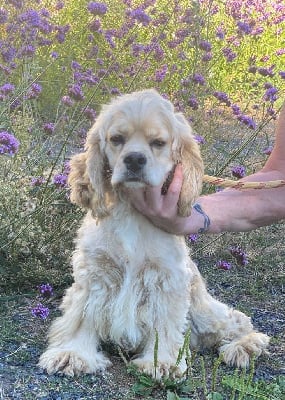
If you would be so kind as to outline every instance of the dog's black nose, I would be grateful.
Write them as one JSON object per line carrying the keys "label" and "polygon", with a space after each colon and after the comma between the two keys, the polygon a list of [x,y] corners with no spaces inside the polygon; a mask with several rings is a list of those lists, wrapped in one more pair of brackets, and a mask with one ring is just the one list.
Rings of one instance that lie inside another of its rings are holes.
{"label": "dog's black nose", "polygon": [[124,159],[124,162],[128,170],[132,171],[133,172],[137,172],[141,170],[146,163],[147,162],[146,158],[142,153],[136,152],[131,152],[133,153],[129,153]]}

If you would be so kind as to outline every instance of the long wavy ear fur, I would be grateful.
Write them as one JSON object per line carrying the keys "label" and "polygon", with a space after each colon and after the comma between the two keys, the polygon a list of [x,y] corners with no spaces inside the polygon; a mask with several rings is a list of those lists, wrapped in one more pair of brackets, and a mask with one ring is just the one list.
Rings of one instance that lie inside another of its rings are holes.
{"label": "long wavy ear fur", "polygon": [[189,124],[182,114],[179,113],[175,114],[177,122],[177,129],[176,136],[174,140],[174,155],[176,163],[182,163],[183,175],[183,182],[178,205],[178,213],[182,216],[187,216],[191,214],[192,206],[202,189],[202,180],[204,172],[203,162],[200,153],[199,145],[193,137],[192,130]]}
{"label": "long wavy ear fur", "polygon": [[86,152],[73,156],[70,162],[70,172],[68,182],[71,188],[71,193],[70,200],[74,203],[92,211],[92,215],[96,218],[100,219],[109,215],[108,204],[108,193],[110,190],[110,185],[106,180],[106,175],[105,171],[106,167],[106,161],[100,147],[100,141],[99,132],[100,120],[89,130],[86,146]]}

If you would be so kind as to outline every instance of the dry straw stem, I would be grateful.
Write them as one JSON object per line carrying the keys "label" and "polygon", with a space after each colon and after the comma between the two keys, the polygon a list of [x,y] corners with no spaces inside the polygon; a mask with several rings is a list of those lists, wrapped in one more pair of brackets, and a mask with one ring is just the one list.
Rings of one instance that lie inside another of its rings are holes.
{"label": "dry straw stem", "polygon": [[285,186],[285,180],[278,180],[262,182],[244,182],[227,179],[213,176],[205,175],[204,174],[203,181],[203,182],[223,187],[227,187],[237,189],[267,189],[276,188],[280,187]]}

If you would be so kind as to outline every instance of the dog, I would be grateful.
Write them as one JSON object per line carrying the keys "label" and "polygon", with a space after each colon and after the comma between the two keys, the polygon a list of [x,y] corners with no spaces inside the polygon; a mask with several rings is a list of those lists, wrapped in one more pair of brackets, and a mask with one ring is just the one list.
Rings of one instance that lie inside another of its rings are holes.
{"label": "dog", "polygon": [[[191,347],[200,349],[215,347],[221,353],[225,363],[246,368],[252,355],[258,356],[265,352],[269,342],[268,335],[254,331],[250,318],[213,298],[208,292],[199,271],[190,257],[184,238],[162,231],[136,210],[129,202],[126,188],[162,185],[166,181],[177,163],[182,163],[184,176],[178,207],[180,216],[190,215],[193,204],[201,191],[203,173],[203,163],[190,126],[182,114],[175,112],[173,104],[151,89],[120,96],[104,106],[97,120],[88,133],[84,152],[72,157],[69,179],[71,190],[71,201],[88,210],[78,233],[76,248],[73,255],[73,285],[67,290],[61,306],[63,314],[54,321],[49,332],[49,344],[38,364],[50,374],[59,372],[72,376],[84,373],[94,373],[105,370],[111,363],[100,347],[101,342],[113,342],[136,356],[131,361],[141,371],[159,380],[169,376],[178,377],[184,374],[187,367],[185,357],[176,360],[183,345],[185,332],[191,328]],[[158,338],[157,359],[154,363],[154,348]]]}

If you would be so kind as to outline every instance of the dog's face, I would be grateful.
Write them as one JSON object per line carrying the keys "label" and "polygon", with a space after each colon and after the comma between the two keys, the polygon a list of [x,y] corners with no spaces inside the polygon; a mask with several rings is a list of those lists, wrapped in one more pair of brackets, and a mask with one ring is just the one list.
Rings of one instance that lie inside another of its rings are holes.
{"label": "dog's face", "polygon": [[[69,181],[72,189],[71,196],[72,201],[92,210],[93,214],[99,218],[108,215],[108,201],[114,198],[114,193],[122,187],[159,186],[163,184],[174,167],[178,162],[182,163],[184,176],[184,180],[180,197],[179,211],[182,216],[190,213],[193,200],[200,193],[203,173],[203,167],[198,145],[193,137],[191,128],[186,120],[180,113],[176,113],[172,104],[153,90],[146,90],[119,97],[103,108],[96,122],[88,134],[85,153],[75,156],[71,161],[71,170]],[[110,170],[109,174],[105,174],[105,169]]]}
{"label": "dog's face", "polygon": [[112,171],[111,184],[114,186],[121,184],[128,187],[133,187],[145,185],[157,186],[162,184],[173,167],[174,163],[172,152],[172,136],[164,120],[159,112],[159,107],[155,108],[153,106],[141,104],[133,104],[133,114],[126,113],[122,102],[122,109],[116,116],[107,131],[106,138],[105,153],[110,167]]}

